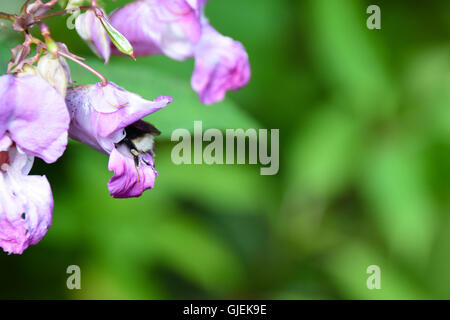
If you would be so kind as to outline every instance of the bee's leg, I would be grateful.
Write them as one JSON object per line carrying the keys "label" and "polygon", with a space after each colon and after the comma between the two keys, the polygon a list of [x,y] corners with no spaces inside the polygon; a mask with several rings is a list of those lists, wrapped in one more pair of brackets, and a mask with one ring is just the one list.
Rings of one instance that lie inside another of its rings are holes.
{"label": "bee's leg", "polygon": [[132,148],[131,147],[130,151],[132,155],[136,158],[139,156],[139,153],[136,149]]}
{"label": "bee's leg", "polygon": [[140,181],[140,174],[138,169],[139,163],[139,154],[136,150],[132,149],[131,152],[133,154],[135,166],[137,174],[138,180],[138,184]]}

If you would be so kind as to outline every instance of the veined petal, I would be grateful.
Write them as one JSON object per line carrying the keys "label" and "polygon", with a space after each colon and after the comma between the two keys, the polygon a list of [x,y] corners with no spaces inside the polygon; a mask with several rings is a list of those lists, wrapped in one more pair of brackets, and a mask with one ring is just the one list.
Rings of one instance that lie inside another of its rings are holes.
{"label": "veined petal", "polygon": [[[97,141],[101,138],[106,138],[120,131],[129,125],[152,113],[157,111],[172,102],[172,98],[168,96],[161,96],[152,101],[144,99],[138,95],[127,91],[111,82],[107,86],[102,86],[99,84],[74,88],[69,90],[66,98],[68,108],[71,113],[72,123],[70,130],[71,136],[75,135],[75,138],[92,145],[92,141]],[[83,135],[82,139],[79,138]]]}
{"label": "veined petal", "polygon": [[120,108],[117,112],[98,115],[97,129],[100,137],[107,137],[116,132],[125,128],[126,127],[150,114],[155,112],[165,107],[168,103],[172,102],[172,97],[166,96],[161,96],[151,101],[146,100],[135,94],[130,94],[129,99],[129,103],[127,106]]}
{"label": "veined petal", "polygon": [[11,139],[23,150],[31,155],[40,157],[48,163],[56,161],[63,153],[67,144],[67,131],[69,126],[70,118],[63,97],[43,79],[37,76],[30,75],[21,77],[15,77],[11,75],[5,75],[0,78],[0,134],[4,133],[6,129],[10,134]]}
{"label": "veined petal", "polygon": [[114,11],[110,16],[110,23],[129,40],[134,49],[134,54],[138,56],[159,54],[163,53],[159,46],[161,27],[153,9],[146,1],[136,1],[128,4],[121,8]]}
{"label": "veined petal", "polygon": [[190,5],[186,0],[142,0],[130,3],[112,13],[110,20],[112,25],[126,37],[130,41],[134,48],[136,55],[147,55],[164,54],[176,60],[183,60],[193,56],[194,45],[199,41],[201,34],[201,24],[200,17],[196,11]]}

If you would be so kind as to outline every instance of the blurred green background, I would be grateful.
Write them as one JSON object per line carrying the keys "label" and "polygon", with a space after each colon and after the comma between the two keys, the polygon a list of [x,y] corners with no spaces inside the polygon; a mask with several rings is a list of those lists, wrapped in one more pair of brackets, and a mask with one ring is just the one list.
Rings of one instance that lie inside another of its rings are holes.
{"label": "blurred green background", "polygon": [[[52,185],[55,201],[53,225],[44,239],[20,256],[0,254],[0,298],[63,299],[238,299],[242,298],[283,299],[391,299],[450,298],[450,1],[268,0],[211,0],[206,10],[212,24],[222,33],[242,42],[248,50],[252,67],[252,82],[241,91],[229,93],[225,102],[208,107],[201,105],[189,82],[194,61],[176,62],[164,57],[140,57],[136,63],[126,57],[114,57],[107,66],[93,56],[74,31],[65,27],[66,17],[49,19],[54,39],[67,43],[73,53],[84,56],[112,81],[147,98],[164,94],[174,96],[174,103],[146,119],[163,131],[156,148],[156,166],[160,174],[154,188],[137,199],[115,200],[110,197],[106,185],[111,175],[107,168],[108,158],[79,143],[71,142],[64,156],[52,166],[37,160],[33,172],[47,175]],[[177,128],[193,129],[193,120],[203,120],[203,128],[280,128],[280,170],[277,176],[259,176],[259,165],[174,165],[171,161],[171,131]],[[22,39],[1,28],[0,64],[5,72],[10,48]],[[382,30],[366,29],[366,9],[371,3],[381,6]],[[68,290],[66,268],[73,263],[81,268],[81,290]],[[381,290],[367,290],[368,265],[378,265],[381,269]],[[97,81],[90,74],[71,64],[74,80],[80,83]],[[22,1],[1,0],[0,11],[15,11]],[[126,1],[105,1],[109,11]]]}

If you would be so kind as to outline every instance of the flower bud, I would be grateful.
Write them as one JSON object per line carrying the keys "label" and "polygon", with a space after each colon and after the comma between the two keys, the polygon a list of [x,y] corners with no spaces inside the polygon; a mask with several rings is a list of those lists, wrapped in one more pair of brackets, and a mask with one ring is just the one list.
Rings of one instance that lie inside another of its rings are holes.
{"label": "flower bud", "polygon": [[38,71],[36,67],[30,64],[27,63],[23,65],[20,71],[16,73],[17,77],[23,77],[29,75],[38,75]]}
{"label": "flower bud", "polygon": [[65,97],[67,90],[68,85],[71,81],[70,70],[68,65],[64,58],[60,57],[54,57],[52,54],[48,53],[39,60],[37,65],[37,69],[40,76],[44,79],[53,87],[64,97]]}
{"label": "flower bud", "polygon": [[8,71],[11,71],[14,66],[16,66],[26,59],[26,57],[30,55],[31,51],[30,47],[20,44],[11,49],[11,54],[12,58],[8,64]]}

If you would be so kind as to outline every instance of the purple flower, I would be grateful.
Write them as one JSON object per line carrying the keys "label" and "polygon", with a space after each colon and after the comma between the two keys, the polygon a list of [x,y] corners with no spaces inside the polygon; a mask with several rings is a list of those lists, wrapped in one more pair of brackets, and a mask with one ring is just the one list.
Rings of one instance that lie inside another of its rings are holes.
{"label": "purple flower", "polygon": [[18,148],[6,134],[0,140],[0,246],[5,252],[17,254],[21,254],[28,246],[36,244],[43,238],[51,224],[52,219],[53,203],[52,193],[48,182],[45,176],[29,176],[28,174],[32,166],[34,157],[28,155]]}
{"label": "purple flower", "polygon": [[70,118],[64,100],[61,95],[44,80],[37,76],[29,75],[21,77],[16,77],[12,75],[2,75],[0,79],[0,245],[6,252],[20,254],[30,245],[38,243],[46,233],[51,224],[53,205],[52,193],[47,179],[43,176],[28,176],[35,155],[50,163],[56,161],[64,152],[67,142],[67,134]]}
{"label": "purple flower", "polygon": [[227,90],[238,90],[247,84],[250,78],[250,67],[247,53],[241,43],[220,34],[213,28],[207,24],[204,24],[201,39],[195,49],[195,70],[191,79],[191,84],[194,90],[200,95],[200,100],[207,105],[224,100]]}
{"label": "purple flower", "polygon": [[137,55],[147,55],[164,54],[169,57],[178,60],[183,60],[191,57],[195,57],[195,69],[191,82],[193,89],[199,93],[201,101],[205,104],[211,104],[223,100],[228,90],[236,90],[246,85],[250,78],[250,68],[248,56],[242,44],[220,34],[212,27],[204,16],[203,10],[207,0],[140,0],[131,3],[114,12],[111,17],[111,23],[131,42]]}
{"label": "purple flower", "polygon": [[9,133],[10,138],[16,143],[21,150],[30,155],[40,157],[49,164],[55,161],[64,153],[67,143],[67,132],[70,120],[68,112],[63,97],[43,79],[37,76],[29,75],[21,77],[17,77],[8,74],[0,77],[0,138]]}
{"label": "purple flower", "polygon": [[105,29],[93,10],[89,10],[77,17],[75,22],[75,26],[77,31],[80,36],[88,45],[95,54],[101,58],[105,59],[105,63],[108,63],[110,57],[111,51],[111,42],[109,37]]}
{"label": "purple flower", "polygon": [[111,24],[128,39],[133,46],[135,54],[141,56],[159,54],[164,54],[173,59],[178,60],[183,60],[193,55],[193,49],[192,44],[199,41],[201,34],[201,25],[198,13],[186,0],[142,0],[130,3],[113,13],[110,18]]}
{"label": "purple flower", "polygon": [[151,102],[110,82],[105,87],[100,84],[76,87],[68,90],[66,101],[72,119],[69,131],[70,137],[87,144],[97,150],[110,156],[108,169],[115,172],[108,184],[108,188],[112,196],[116,198],[136,197],[141,195],[144,190],[152,188],[157,175],[154,165],[153,154],[153,136],[160,134],[157,129],[140,119],[164,107],[173,100],[169,96],[160,96]]}

